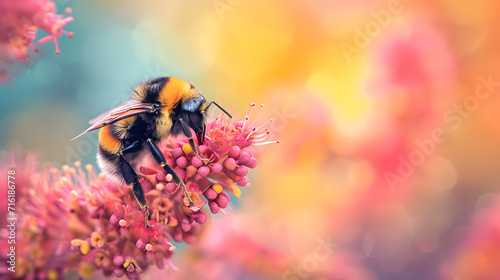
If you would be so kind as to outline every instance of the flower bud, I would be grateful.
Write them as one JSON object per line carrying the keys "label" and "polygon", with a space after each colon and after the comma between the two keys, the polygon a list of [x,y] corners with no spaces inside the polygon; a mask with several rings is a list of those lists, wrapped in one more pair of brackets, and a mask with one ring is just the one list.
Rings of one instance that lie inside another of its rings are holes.
{"label": "flower bud", "polygon": [[188,164],[186,157],[182,156],[176,159],[176,165],[181,168],[185,168],[189,165]]}
{"label": "flower bud", "polygon": [[198,169],[198,173],[202,176],[207,176],[210,172],[210,168],[206,166],[203,166]]}
{"label": "flower bud", "polygon": [[172,152],[172,156],[175,160],[176,159],[184,155],[184,154],[181,148],[175,148],[177,149],[173,149]]}
{"label": "flower bud", "polygon": [[192,160],[191,158],[191,163],[194,167],[198,168],[202,166],[203,164],[202,160],[197,157],[198,156],[193,156]]}
{"label": "flower bud", "polygon": [[248,173],[248,168],[244,166],[238,166],[234,171],[237,175],[243,177],[247,175]]}
{"label": "flower bud", "polygon": [[202,224],[206,223],[208,219],[205,213],[200,211],[201,212],[198,212],[192,215],[192,216],[194,220],[195,221],[200,224]]}
{"label": "flower bud", "polygon": [[212,200],[208,202],[208,203],[210,210],[213,214],[217,214],[220,210],[220,206],[214,201]]}
{"label": "flower bud", "polygon": [[172,182],[170,182],[165,185],[165,189],[168,193],[172,193],[176,190],[177,186]]}
{"label": "flower bud", "polygon": [[191,225],[188,220],[187,218],[183,218],[181,222],[181,229],[186,232],[190,230],[191,229]]}
{"label": "flower bud", "polygon": [[216,191],[212,188],[211,187],[207,189],[204,193],[205,197],[209,200],[214,200],[218,195]]}
{"label": "flower bud", "polygon": [[241,149],[237,146],[233,146],[230,150],[228,154],[228,157],[232,158],[236,158],[240,155],[241,151]]}
{"label": "flower bud", "polygon": [[236,168],[236,161],[232,158],[227,158],[224,162],[224,167],[227,169],[232,171],[233,170]]}
{"label": "flower bud", "polygon": [[238,156],[237,161],[239,165],[244,164],[249,161],[252,156],[251,153],[247,152],[248,151],[244,151]]}
{"label": "flower bud", "polygon": [[236,182],[236,184],[243,187],[248,185],[249,181],[248,177],[245,176],[244,178],[243,176],[241,180]]}
{"label": "flower bud", "polygon": [[222,171],[222,167],[223,168],[221,163],[219,162],[217,162],[213,164],[211,168],[212,172],[215,173],[220,173]]}
{"label": "flower bud", "polygon": [[214,201],[222,208],[226,208],[230,200],[229,196],[225,193],[223,192],[218,195],[218,196]]}

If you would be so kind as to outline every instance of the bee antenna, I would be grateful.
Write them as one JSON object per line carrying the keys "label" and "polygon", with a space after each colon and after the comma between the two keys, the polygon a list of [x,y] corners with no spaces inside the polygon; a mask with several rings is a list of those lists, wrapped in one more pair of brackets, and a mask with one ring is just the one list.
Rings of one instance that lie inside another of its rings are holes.
{"label": "bee antenna", "polygon": [[231,114],[228,113],[224,108],[214,101],[212,101],[214,100],[210,101],[206,108],[207,111],[209,107],[213,104],[215,105],[228,116],[231,118],[232,118]]}

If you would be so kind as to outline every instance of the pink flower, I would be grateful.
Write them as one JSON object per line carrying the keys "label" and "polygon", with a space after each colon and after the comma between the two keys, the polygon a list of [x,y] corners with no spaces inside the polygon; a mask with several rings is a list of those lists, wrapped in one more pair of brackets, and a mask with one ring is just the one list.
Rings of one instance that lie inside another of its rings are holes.
{"label": "pink flower", "polygon": [[457,70],[456,63],[443,30],[437,27],[431,19],[431,16],[423,15],[416,15],[408,19],[408,21],[397,26],[388,31],[381,39],[374,49],[374,63],[373,67],[377,70],[374,74],[375,80],[370,83],[378,93],[383,94],[388,92],[391,93],[391,89],[400,87],[414,93],[418,93],[425,94],[429,90],[435,88],[441,88],[445,85],[449,85],[455,79]]}
{"label": "pink flower", "polygon": [[[21,1],[13,0],[3,0],[0,4],[0,81],[3,85],[8,80],[15,80],[12,76],[7,73],[12,64],[19,63],[32,62],[29,58],[29,50],[37,51],[37,47],[33,43],[37,35],[36,31],[40,29],[49,35],[37,41],[38,45],[52,40],[56,49],[56,54],[60,53],[58,42],[58,38],[64,34],[71,38],[74,34],[63,29],[66,24],[73,21],[73,17],[69,16],[56,14],[56,9],[54,3],[50,0],[25,0]],[[72,13],[69,7],[65,12]]]}
{"label": "pink flower", "polygon": [[[185,139],[169,139],[160,147],[168,162],[186,183],[190,198],[194,203],[190,204],[182,189],[171,183],[172,176],[166,174],[154,160],[148,158],[139,169],[140,179],[150,206],[152,228],[145,229],[144,214],[137,202],[130,187],[114,183],[102,174],[98,176],[91,165],[87,165],[84,172],[80,162],[75,162],[74,167],[63,166],[62,170],[46,166],[42,171],[38,171],[38,163],[32,156],[24,160],[13,159],[6,167],[16,169],[20,187],[17,197],[19,208],[19,245],[16,255],[19,260],[17,278],[43,278],[50,273],[60,279],[69,270],[78,270],[81,277],[90,277],[94,271],[99,270],[105,275],[126,276],[130,279],[136,279],[152,264],[161,269],[166,266],[175,267],[170,260],[176,248],[172,241],[191,244],[196,241],[199,232],[208,219],[206,204],[212,213],[217,213],[228,207],[230,202],[230,193],[239,197],[242,191],[235,185],[244,186],[250,184],[247,175],[250,169],[256,167],[257,161],[253,154],[244,149],[260,140],[249,135],[254,126],[245,127],[248,121],[231,124],[220,117],[214,121],[208,123],[208,135],[214,135],[213,129],[217,129],[219,134],[216,142],[209,138],[204,145],[199,146],[200,158],[196,157]],[[7,272],[5,254],[0,259],[0,273]],[[2,191],[7,192],[6,182],[2,182]],[[3,252],[9,249],[1,247]],[[7,246],[5,241],[0,246]],[[0,213],[5,217],[7,213]]]}
{"label": "pink flower", "polygon": [[[206,136],[209,140],[207,142],[207,146],[217,154],[221,154],[228,153],[231,148],[235,146],[241,149],[253,145],[262,145],[274,143],[279,143],[279,141],[261,142],[266,139],[270,132],[266,127],[266,125],[274,120],[271,119],[260,125],[256,126],[257,121],[263,108],[263,105],[260,106],[260,111],[254,120],[250,123],[250,118],[253,108],[256,106],[254,102],[250,105],[244,120],[233,124],[226,123],[224,115],[214,120],[211,124],[207,124],[207,128],[210,128]],[[232,156],[234,158],[239,154],[239,150],[234,150]]]}

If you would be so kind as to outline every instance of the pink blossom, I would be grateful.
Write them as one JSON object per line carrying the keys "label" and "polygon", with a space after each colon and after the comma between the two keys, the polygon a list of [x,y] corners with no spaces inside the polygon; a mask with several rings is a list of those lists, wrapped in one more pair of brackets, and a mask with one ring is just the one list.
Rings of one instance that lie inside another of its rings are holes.
{"label": "pink blossom", "polygon": [[[52,279],[62,278],[71,270],[77,270],[80,276],[89,277],[98,269],[105,275],[125,276],[130,279],[137,279],[152,264],[161,269],[166,266],[176,268],[170,260],[177,247],[171,242],[194,243],[202,227],[208,220],[207,207],[214,214],[230,206],[231,194],[239,197],[242,191],[235,185],[248,186],[248,171],[258,165],[254,154],[245,149],[261,140],[248,136],[254,127],[245,125],[249,121],[233,123],[226,122],[222,116],[208,123],[208,135],[218,134],[217,141],[208,137],[205,144],[198,147],[201,158],[196,157],[186,139],[169,139],[160,147],[168,162],[184,181],[193,204],[189,203],[182,190],[171,182],[173,175],[167,175],[155,161],[147,159],[139,169],[140,179],[150,206],[150,223],[153,227],[145,229],[144,214],[137,202],[130,187],[114,183],[103,174],[98,175],[92,165],[82,166],[81,162],[75,162],[74,167],[65,165],[60,169],[45,165],[40,172],[38,160],[31,156],[21,159],[14,157],[9,161],[0,162],[5,169],[15,169],[19,187],[17,195],[19,232],[16,256],[18,269],[15,276],[21,278],[45,278],[49,273]],[[7,273],[6,255],[1,255],[0,274]],[[5,180],[0,187],[5,194],[7,188]],[[2,242],[2,251],[7,251],[7,242]],[[4,218],[8,213],[2,212]]]}
{"label": "pink blossom", "polygon": [[[55,46],[55,53],[59,54],[58,38],[64,34],[71,38],[74,34],[63,29],[66,24],[74,20],[72,16],[56,14],[55,1],[47,0],[25,0],[21,1],[15,0],[2,0],[0,6],[0,80],[3,85],[8,80],[15,80],[12,76],[7,73],[13,64],[20,63],[33,63],[29,58],[29,50],[36,51],[38,50],[34,42],[39,28],[49,35],[37,41],[40,44],[52,41]],[[66,12],[71,14],[71,9],[67,7]]]}

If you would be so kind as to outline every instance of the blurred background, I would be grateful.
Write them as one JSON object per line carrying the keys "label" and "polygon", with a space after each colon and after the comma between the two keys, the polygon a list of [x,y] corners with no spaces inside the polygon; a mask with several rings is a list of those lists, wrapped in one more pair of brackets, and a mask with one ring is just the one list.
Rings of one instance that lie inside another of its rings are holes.
{"label": "blurred background", "polygon": [[[40,45],[33,67],[18,67],[11,73],[17,80],[0,87],[0,150],[14,145],[23,151],[39,153],[44,161],[52,161],[59,165],[80,161],[95,164],[97,133],[90,133],[74,141],[69,140],[87,128],[88,120],[128,99],[131,87],[142,81],[159,76],[175,76],[193,83],[208,97],[221,102],[242,119],[249,103],[265,104],[262,119],[273,118],[272,137],[281,141],[278,145],[259,146],[259,166],[249,174],[252,187],[243,189],[242,200],[227,214],[212,218],[199,242],[174,257],[180,271],[166,273],[173,279],[366,279],[370,280],[471,279],[500,279],[500,222],[499,171],[500,42],[498,30],[500,3],[492,0],[460,1],[361,0],[263,1],[232,0],[188,1],[156,1],[60,0],[55,4],[58,11],[71,6],[75,20],[64,28],[75,33],[73,38],[60,38],[61,55],[56,55],[52,43]],[[143,279],[156,279],[166,272],[150,269]]]}

